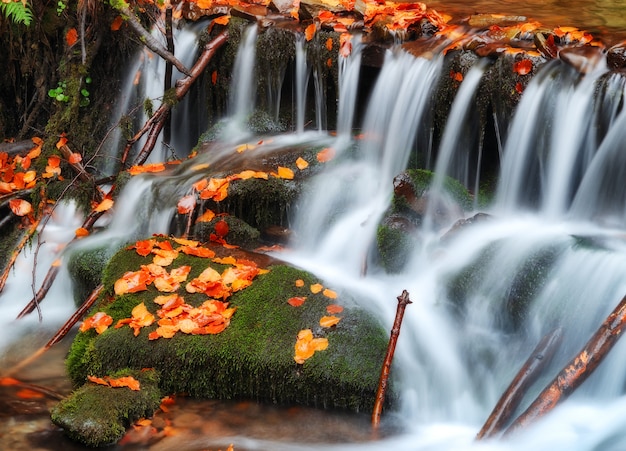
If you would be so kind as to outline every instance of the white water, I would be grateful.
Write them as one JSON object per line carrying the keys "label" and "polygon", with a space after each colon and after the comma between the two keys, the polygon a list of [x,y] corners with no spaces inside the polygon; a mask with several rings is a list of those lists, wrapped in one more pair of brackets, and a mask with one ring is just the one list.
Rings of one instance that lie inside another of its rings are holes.
{"label": "white water", "polygon": [[[608,98],[599,110],[611,111],[607,135],[589,139],[591,83],[574,83],[563,66],[550,65],[528,85],[507,135],[499,189],[492,220],[470,226],[445,243],[419,247],[403,273],[389,276],[371,266],[363,273],[374,242],[377,225],[391,198],[393,177],[404,169],[443,65],[443,58],[418,59],[398,51],[389,51],[372,96],[362,128],[367,138],[353,156],[344,151],[356,144],[347,131],[336,138],[305,133],[276,138],[275,148],[309,140],[336,147],[340,155],[313,182],[312,196],[302,199],[293,227],[299,239],[293,252],[279,255],[315,272],[337,291],[349,293],[379,317],[388,330],[392,324],[398,295],[406,288],[414,302],[407,307],[396,354],[401,380],[401,405],[397,411],[385,413],[384,421],[402,426],[402,432],[381,441],[347,445],[284,444],[232,436],[236,448],[286,450],[580,450],[621,450],[626,437],[626,397],[622,394],[626,378],[626,342],[620,342],[594,375],[568,400],[539,422],[510,438],[476,442],[474,438],[499,397],[541,337],[558,325],[564,327],[564,343],[524,401],[525,405],[581,347],[626,292],[625,198],[621,184],[626,166],[621,148],[626,132],[626,115],[619,114]],[[130,239],[135,234],[166,232],[172,209],[192,175],[139,177],[127,188],[106,234],[93,240]],[[514,332],[503,310],[522,267],[538,254],[548,254],[552,264],[540,268],[547,282],[538,287],[525,319]],[[458,114],[452,114],[436,167],[445,172],[451,169],[452,141],[462,141],[463,116],[484,68],[479,68],[465,76],[457,104]],[[452,300],[446,289],[452,278],[470,264],[477,261],[485,273],[465,294],[460,316],[453,315]],[[553,162],[561,143],[571,143],[572,129],[578,138],[572,144],[583,157],[567,156]],[[344,93],[340,121],[351,124],[355,98]],[[48,305],[62,306],[60,316],[69,313],[67,287],[64,295],[54,296]],[[560,123],[552,95],[574,113]],[[252,95],[252,78],[238,78],[237,92]],[[250,104],[237,98],[232,115],[237,120]],[[247,56],[238,63],[239,70],[252,74]],[[147,219],[141,223],[134,221],[139,207]],[[253,47],[250,33],[241,54]],[[24,295],[6,292],[0,301]],[[478,261],[485,251],[491,258]],[[17,277],[10,285],[23,285]],[[549,134],[545,125],[554,124]],[[624,89],[617,82],[612,89]],[[529,187],[538,192],[529,196]]]}

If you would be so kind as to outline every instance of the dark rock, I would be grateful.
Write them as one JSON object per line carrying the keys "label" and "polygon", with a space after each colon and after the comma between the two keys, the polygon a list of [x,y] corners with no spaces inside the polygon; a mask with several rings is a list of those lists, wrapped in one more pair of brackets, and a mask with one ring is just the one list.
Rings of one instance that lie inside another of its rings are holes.
{"label": "dark rock", "polygon": [[624,41],[615,45],[608,49],[607,54],[607,64],[610,69],[620,69],[626,67],[626,41]]}

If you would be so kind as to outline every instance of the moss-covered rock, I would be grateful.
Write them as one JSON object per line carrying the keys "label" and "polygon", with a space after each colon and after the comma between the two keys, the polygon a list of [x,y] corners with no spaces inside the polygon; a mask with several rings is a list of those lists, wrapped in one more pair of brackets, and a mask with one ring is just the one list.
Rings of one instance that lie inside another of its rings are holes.
{"label": "moss-covered rock", "polygon": [[70,438],[91,447],[98,447],[112,444],[116,442],[124,435],[126,428],[139,419],[152,416],[158,407],[162,397],[158,385],[158,376],[155,370],[138,371],[123,370],[110,374],[111,379],[130,376],[136,379],[140,385],[139,390],[132,390],[127,387],[113,387],[89,383],[77,389],[67,398],[63,400],[51,410],[51,418],[54,424],[62,428]]}
{"label": "moss-covered rock", "polygon": [[398,272],[403,268],[409,256],[419,240],[418,231],[423,222],[425,215],[430,214],[434,226],[442,227],[451,225],[455,221],[463,217],[464,213],[472,208],[473,200],[467,189],[458,181],[447,176],[443,182],[442,193],[432,193],[430,189],[434,180],[435,174],[431,171],[420,169],[408,169],[394,178],[394,194],[391,205],[381,222],[377,235],[377,247],[380,260],[384,268],[389,272]]}
{"label": "moss-covered rock", "polygon": [[[225,330],[215,335],[196,335],[179,332],[169,339],[161,338],[150,340],[147,335],[157,328],[156,324],[142,328],[136,337],[130,327],[110,328],[99,335],[93,330],[79,333],[72,345],[67,361],[70,377],[77,386],[83,384],[87,375],[103,376],[121,369],[155,368],[160,375],[160,387],[164,394],[185,393],[192,396],[222,399],[249,399],[286,405],[295,404],[363,411],[372,408],[387,344],[387,334],[376,318],[350,301],[349,297],[341,292],[337,301],[321,293],[313,294],[308,287],[319,281],[307,272],[285,265],[269,266],[267,273],[258,275],[250,286],[234,293],[228,300],[237,309]],[[151,261],[151,256],[143,257],[131,249],[125,249],[114,255],[104,274],[105,291],[92,313],[100,310],[112,316],[114,325],[121,319],[130,317],[132,309],[142,302],[155,315],[160,306],[152,301],[160,293],[151,285],[144,291],[113,297],[112,285],[126,271],[135,270]],[[315,337],[328,339],[327,350],[317,352],[301,365],[294,360],[296,337],[302,329],[311,329]],[[209,265],[220,272],[229,266],[208,259],[181,254],[171,265],[172,269],[186,264],[192,267],[187,280],[193,279]],[[339,303],[344,307],[339,324],[328,328],[320,326],[320,319],[327,314],[326,307],[332,303]],[[187,293],[181,283],[180,294],[189,305],[198,306],[207,299],[206,294]],[[307,297],[303,305],[295,308],[286,301],[295,296]],[[303,280],[303,287],[296,286],[295,280]],[[389,399],[394,399],[392,387]]]}
{"label": "moss-covered rock", "polygon": [[67,266],[72,283],[75,305],[80,305],[101,282],[103,272],[111,256],[110,245],[86,249],[76,249],[70,253]]}
{"label": "moss-covered rock", "polygon": [[224,221],[228,226],[228,232],[223,238],[230,244],[239,246],[245,249],[254,249],[260,245],[259,239],[261,235],[259,231],[240,219],[231,215],[225,216],[217,217],[210,221],[206,222],[197,222],[193,228],[193,238],[203,242],[210,242],[211,234],[216,234],[215,227],[219,221]]}

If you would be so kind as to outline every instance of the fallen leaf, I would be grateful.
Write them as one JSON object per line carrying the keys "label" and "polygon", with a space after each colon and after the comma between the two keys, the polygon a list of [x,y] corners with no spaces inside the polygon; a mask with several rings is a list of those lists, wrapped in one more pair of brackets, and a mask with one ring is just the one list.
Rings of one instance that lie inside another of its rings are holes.
{"label": "fallen leaf", "polygon": [[532,61],[528,59],[524,59],[519,61],[515,62],[513,68],[514,72],[520,75],[525,75],[529,74],[532,70],[533,66]]}
{"label": "fallen leaf", "polygon": [[324,149],[319,152],[318,153],[316,157],[318,161],[322,163],[327,162],[331,160],[335,157],[335,151],[333,148],[329,147]]}
{"label": "fallen leaf", "polygon": [[297,279],[295,282],[295,286],[298,287],[303,287],[305,284],[304,280],[300,279]]}
{"label": "fallen leaf", "polygon": [[75,230],[75,236],[78,237],[84,237],[89,235],[89,231],[86,228],[80,227]]}
{"label": "fallen leaf", "polygon": [[333,326],[340,322],[341,318],[336,316],[323,316],[320,320],[320,326],[326,328],[328,328]]}
{"label": "fallen leaf", "polygon": [[298,157],[298,158],[296,161],[296,166],[301,170],[306,169],[309,165],[309,163],[304,159],[302,157]]}
{"label": "fallen leaf", "polygon": [[310,286],[310,291],[314,294],[320,293],[322,291],[323,287],[321,284],[317,283]]}
{"label": "fallen leaf", "polygon": [[78,38],[78,34],[76,29],[74,28],[70,28],[67,32],[65,36],[66,42],[69,47],[71,47],[77,42]]}
{"label": "fallen leaf", "polygon": [[304,304],[306,297],[291,297],[291,298],[287,300],[287,303],[294,307],[298,307]]}
{"label": "fallen leaf", "polygon": [[11,210],[15,215],[20,216],[25,216],[30,214],[33,210],[32,206],[29,202],[22,199],[11,199],[9,202],[9,206]]}
{"label": "fallen leaf", "polygon": [[337,296],[336,292],[327,288],[323,290],[322,294],[327,297],[332,299],[336,299],[337,297]]}
{"label": "fallen leaf", "polygon": [[216,24],[222,25],[226,25],[229,23],[230,17],[229,15],[225,15],[215,18],[213,22]]}
{"label": "fallen leaf", "polygon": [[115,17],[110,26],[111,31],[118,31],[121,27],[124,21],[121,15],[119,15]]}
{"label": "fallen leaf", "polygon": [[326,307],[326,310],[329,314],[333,314],[340,313],[345,309],[343,307],[337,304],[331,304]]}
{"label": "fallen leaf", "polygon": [[107,198],[106,198],[100,202],[94,209],[94,212],[103,212],[109,210],[114,204],[114,203],[113,199]]}
{"label": "fallen leaf", "polygon": [[313,38],[315,34],[316,30],[316,24],[314,23],[312,23],[306,27],[305,32],[305,37],[306,41],[311,41]]}

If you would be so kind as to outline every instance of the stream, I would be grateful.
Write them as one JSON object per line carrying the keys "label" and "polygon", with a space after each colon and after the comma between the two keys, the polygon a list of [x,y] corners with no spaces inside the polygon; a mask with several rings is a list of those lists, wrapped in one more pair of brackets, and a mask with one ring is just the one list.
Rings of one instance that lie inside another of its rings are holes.
{"label": "stream", "polygon": [[[267,141],[269,152],[300,144],[331,146],[338,152],[338,162],[312,179],[311,188],[290,214],[295,240],[278,257],[314,273],[339,291],[346,290],[381,319],[388,331],[393,323],[397,296],[406,288],[414,303],[407,307],[396,354],[401,382],[399,406],[385,415],[378,436],[371,431],[369,413],[349,414],[314,409],[179,398],[154,417],[151,430],[134,430],[110,450],[225,450],[231,442],[236,450],[314,450],[361,451],[386,449],[426,451],[621,450],[626,442],[626,342],[619,342],[595,373],[566,401],[531,426],[507,437],[476,441],[476,435],[502,393],[541,338],[556,327],[563,327],[563,343],[522,402],[522,410],[580,349],[626,293],[626,199],[624,192],[626,115],[622,110],[625,85],[622,75],[606,76],[607,68],[601,62],[584,77],[562,64],[546,64],[529,84],[502,139],[500,172],[493,202],[475,211],[489,213],[489,220],[478,222],[441,241],[454,222],[438,216],[435,206],[420,229],[403,270],[393,275],[371,266],[363,276],[363,263],[376,239],[377,227],[391,200],[394,177],[407,166],[414,143],[427,139],[419,127],[429,127],[432,87],[441,75],[442,57],[419,59],[397,50],[388,51],[365,110],[357,112],[360,57],[358,41],[341,64],[337,134],[318,126],[304,126],[305,92],[296,95],[297,130],[277,136],[255,136],[242,127],[241,118],[252,107],[255,27],[250,27],[239,51],[229,122],[223,137],[223,152],[231,152],[242,143]],[[74,311],[69,278],[63,269],[41,309],[21,321],[12,321],[32,295],[33,277],[38,284],[81,222],[71,205],[60,206],[40,238],[41,247],[28,249],[17,261],[15,271],[0,299],[0,366],[7,368],[40,347]],[[48,407],[72,390],[64,374],[63,359],[71,338],[67,339],[16,375],[21,382],[46,387],[48,394],[17,385],[0,385],[0,450],[82,450],[49,421]],[[548,24],[578,26],[618,38],[626,29],[625,1],[473,2],[437,2],[428,6],[461,16],[479,11],[524,14]],[[93,238],[94,243],[150,233],[166,233],[177,200],[149,198],[152,185],[166,186],[178,193],[191,176],[182,169],[176,175],[136,177],[123,193],[104,233]],[[481,60],[468,72],[453,103],[436,159],[431,165],[436,172],[435,191],[443,186],[445,174],[473,181],[477,168],[463,155],[474,139],[466,137],[477,87],[490,64]],[[507,304],[522,283],[537,283],[522,319],[512,325]],[[481,265],[481,274],[463,294],[463,308],[457,308],[449,285],[473,265]],[[300,54],[295,87],[304,90],[313,81]],[[195,29],[180,31],[178,51],[195,44]],[[351,134],[357,123],[370,139],[358,142]],[[212,163],[215,154],[198,156],[198,163]],[[146,212],[146,221],[137,224],[137,210]],[[597,83],[602,83],[606,95],[598,96]],[[177,147],[191,146],[186,135]],[[297,51],[307,51],[302,41]],[[349,152],[357,144],[360,152]]]}

